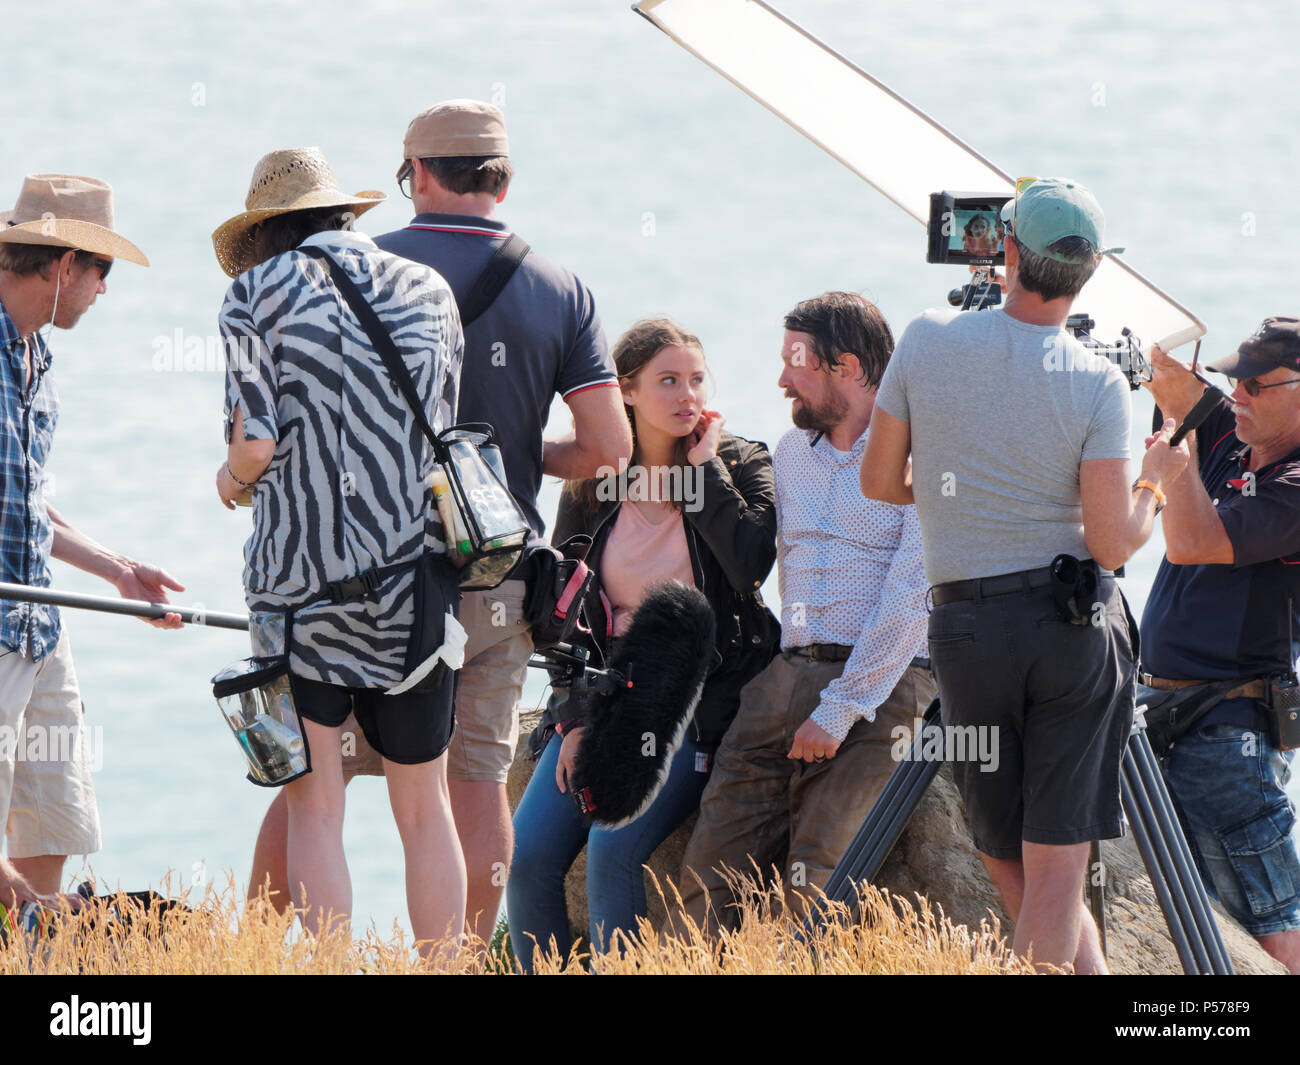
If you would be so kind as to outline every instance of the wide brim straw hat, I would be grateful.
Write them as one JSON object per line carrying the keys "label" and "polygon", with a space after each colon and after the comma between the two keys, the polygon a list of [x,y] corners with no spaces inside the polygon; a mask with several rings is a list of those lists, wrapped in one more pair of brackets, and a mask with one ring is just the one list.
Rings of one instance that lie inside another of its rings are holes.
{"label": "wide brim straw hat", "polygon": [[256,165],[245,204],[246,210],[223,223],[212,234],[213,245],[218,262],[229,276],[235,277],[257,264],[252,229],[260,222],[268,218],[300,210],[327,207],[348,207],[356,217],[387,199],[385,193],[374,190],[364,190],[350,196],[340,191],[331,169],[317,147],[273,151],[264,157]]}
{"label": "wide brim straw hat", "polygon": [[149,261],[139,247],[114,231],[113,191],[107,183],[88,177],[54,174],[35,174],[26,176],[14,210],[0,213],[0,243],[64,247],[127,260],[148,267]]}

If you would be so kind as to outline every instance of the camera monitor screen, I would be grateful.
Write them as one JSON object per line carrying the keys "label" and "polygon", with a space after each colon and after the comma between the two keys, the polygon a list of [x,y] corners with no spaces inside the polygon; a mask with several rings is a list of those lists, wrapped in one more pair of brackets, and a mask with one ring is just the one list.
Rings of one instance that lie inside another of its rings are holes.
{"label": "camera monitor screen", "polygon": [[1000,217],[1001,209],[1010,197],[998,194],[988,195],[941,192],[931,194],[931,209],[928,230],[927,262],[980,265],[1000,265],[1004,263],[1004,227]]}

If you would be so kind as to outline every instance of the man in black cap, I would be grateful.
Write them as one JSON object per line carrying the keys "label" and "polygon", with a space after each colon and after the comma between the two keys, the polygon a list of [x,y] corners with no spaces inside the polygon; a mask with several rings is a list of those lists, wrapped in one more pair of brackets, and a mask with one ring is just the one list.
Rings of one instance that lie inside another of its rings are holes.
{"label": "man in black cap", "polygon": [[[1175,737],[1162,743],[1163,768],[1208,885],[1231,915],[1293,973],[1300,972],[1300,862],[1291,835],[1296,815],[1285,793],[1291,753],[1280,749],[1268,696],[1272,680],[1294,674],[1300,604],[1300,317],[1269,317],[1237,352],[1208,367],[1234,380],[1234,391],[1197,430],[1191,456],[1201,476],[1180,478],[1169,487],[1163,522],[1167,551],[1148,600],[1141,629],[1142,673],[1138,701],[1147,705],[1149,720],[1167,730],[1171,706],[1177,704]],[[1183,365],[1156,348],[1151,352],[1155,375],[1149,386],[1163,414],[1181,420],[1200,397],[1204,385]]]}

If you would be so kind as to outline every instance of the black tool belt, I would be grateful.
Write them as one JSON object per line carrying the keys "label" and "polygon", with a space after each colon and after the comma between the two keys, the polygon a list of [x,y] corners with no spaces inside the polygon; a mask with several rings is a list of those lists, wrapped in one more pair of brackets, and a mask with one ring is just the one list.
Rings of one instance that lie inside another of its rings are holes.
{"label": "black tool belt", "polygon": [[338,604],[355,600],[369,598],[374,595],[385,580],[401,572],[413,569],[418,564],[419,559],[371,568],[351,578],[327,582],[325,591],[296,606],[295,610],[327,601]]}
{"label": "black tool belt", "polygon": [[[1147,706],[1144,714],[1147,736],[1156,753],[1163,756],[1181,739],[1200,726],[1204,719],[1223,702],[1233,698],[1262,698],[1268,687],[1267,680],[1234,678],[1215,681],[1174,682],[1139,672],[1139,682],[1150,690],[1151,694],[1139,692],[1139,701]],[[1169,686],[1150,684],[1153,680]]]}
{"label": "black tool belt", "polygon": [[1078,625],[1088,625],[1092,619],[1097,604],[1102,577],[1110,576],[1091,559],[1078,559],[1065,553],[1057,556],[1049,566],[988,577],[942,584],[931,588],[931,601],[935,607],[949,603],[1032,591],[1043,588],[1050,588],[1060,619]]}
{"label": "black tool belt", "polygon": [[1004,595],[1033,590],[1049,586],[1053,580],[1051,566],[981,578],[950,582],[934,586],[930,589],[931,600],[934,606],[941,606],[949,603]]}

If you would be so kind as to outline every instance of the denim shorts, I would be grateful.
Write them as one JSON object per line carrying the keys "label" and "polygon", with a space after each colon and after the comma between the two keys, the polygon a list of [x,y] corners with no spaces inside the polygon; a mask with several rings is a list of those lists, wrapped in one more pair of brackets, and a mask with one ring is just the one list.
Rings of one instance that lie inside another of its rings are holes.
{"label": "denim shorts", "polygon": [[1290,777],[1291,752],[1279,752],[1266,734],[1231,724],[1209,724],[1176,742],[1164,760],[1165,777],[1176,801],[1208,889],[1253,937],[1300,929],[1300,862],[1291,835],[1297,815],[1283,788]]}

